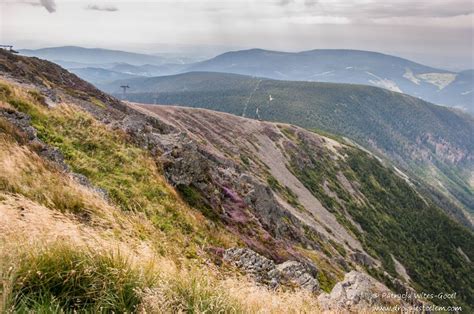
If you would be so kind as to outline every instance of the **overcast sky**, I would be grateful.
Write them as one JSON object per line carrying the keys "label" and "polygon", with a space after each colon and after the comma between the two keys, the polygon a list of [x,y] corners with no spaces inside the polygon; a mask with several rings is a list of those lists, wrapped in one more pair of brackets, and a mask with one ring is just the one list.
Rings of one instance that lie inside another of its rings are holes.
{"label": "overcast sky", "polygon": [[426,64],[454,68],[473,68],[474,0],[248,0],[156,0],[134,1],[78,0],[0,0],[0,42],[13,44],[22,48],[33,48],[62,45],[77,45],[89,47],[114,48],[154,53],[176,46],[220,46],[220,50],[230,47],[237,49],[254,47],[288,51],[296,51],[323,48],[346,48],[378,51],[407,57]]}

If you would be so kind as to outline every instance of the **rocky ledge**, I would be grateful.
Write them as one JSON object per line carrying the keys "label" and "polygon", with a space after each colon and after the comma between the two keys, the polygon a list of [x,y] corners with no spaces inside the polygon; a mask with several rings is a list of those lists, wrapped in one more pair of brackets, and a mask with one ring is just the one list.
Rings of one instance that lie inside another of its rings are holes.
{"label": "rocky ledge", "polygon": [[306,265],[297,261],[287,261],[280,264],[276,264],[271,260],[247,248],[230,248],[225,251],[223,257],[225,261],[238,268],[255,278],[256,281],[266,284],[273,288],[283,285],[287,286],[289,285],[298,287],[316,293],[320,291],[319,282],[315,277],[317,276],[317,269],[312,265]]}

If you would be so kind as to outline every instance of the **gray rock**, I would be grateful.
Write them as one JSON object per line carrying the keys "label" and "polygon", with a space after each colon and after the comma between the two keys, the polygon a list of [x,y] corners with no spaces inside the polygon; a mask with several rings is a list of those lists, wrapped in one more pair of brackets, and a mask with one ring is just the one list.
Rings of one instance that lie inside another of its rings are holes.
{"label": "gray rock", "polygon": [[312,292],[317,292],[320,290],[319,286],[319,282],[312,276],[305,265],[299,262],[295,261],[288,261],[281,264],[277,265],[277,269],[282,275],[284,277],[293,283],[303,288]]}
{"label": "gray rock", "polygon": [[10,123],[18,128],[22,132],[26,135],[26,138],[30,141],[37,139],[37,133],[35,129],[31,125],[31,118],[26,114],[19,112],[15,110],[5,109],[1,108],[0,111],[0,117],[4,118]]}
{"label": "gray rock", "polygon": [[387,287],[368,275],[357,271],[351,271],[345,275],[344,280],[336,284],[330,293],[322,293],[318,298],[322,311],[349,312],[365,312],[369,313],[373,310],[375,306],[382,305],[394,305],[404,303],[399,299],[390,297],[394,295]]}
{"label": "gray rock", "polygon": [[287,261],[281,264],[276,264],[271,260],[247,248],[230,248],[225,251],[223,256],[224,260],[237,267],[253,277],[259,282],[275,288],[281,285],[286,285],[290,284],[307,290],[314,293],[320,291],[319,283],[315,277],[317,271],[314,265],[306,264],[296,261]]}
{"label": "gray rock", "polygon": [[375,261],[369,256],[368,255],[361,252],[355,252],[351,254],[350,257],[353,261],[363,266],[372,267],[375,265]]}
{"label": "gray rock", "polygon": [[77,182],[82,185],[100,194],[103,199],[109,201],[108,193],[106,190],[93,185],[87,177],[81,174],[75,173],[71,173],[72,178]]}
{"label": "gray rock", "polygon": [[230,263],[256,278],[259,282],[267,282],[272,280],[276,278],[277,274],[274,270],[276,269],[275,264],[273,261],[257,253],[250,249],[246,248],[229,248],[224,253],[224,260]]}

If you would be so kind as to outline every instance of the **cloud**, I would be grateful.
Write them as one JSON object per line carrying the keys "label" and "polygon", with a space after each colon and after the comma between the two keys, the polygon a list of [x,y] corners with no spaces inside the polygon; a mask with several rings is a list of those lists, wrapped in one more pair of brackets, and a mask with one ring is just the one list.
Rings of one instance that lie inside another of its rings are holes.
{"label": "cloud", "polygon": [[278,3],[278,5],[283,6],[289,5],[291,3],[295,1],[293,0],[279,0]]}
{"label": "cloud", "polygon": [[441,0],[420,0],[416,1],[408,0],[391,0],[385,1],[363,0],[318,0],[319,9],[323,9],[326,14],[339,15],[360,19],[406,17],[450,17],[473,14],[474,8],[472,5],[472,0],[457,0],[453,1]]}
{"label": "cloud", "polygon": [[42,7],[42,6],[38,1],[30,0],[19,0],[18,3],[18,4],[22,4],[38,7]]}
{"label": "cloud", "polygon": [[102,11],[109,12],[113,12],[118,11],[120,10],[116,7],[111,5],[102,5],[104,6],[99,5],[89,4],[86,8],[86,10]]}
{"label": "cloud", "polygon": [[296,15],[300,14],[309,15],[345,16],[354,20],[364,20],[369,22],[373,19],[410,17],[431,18],[442,17],[440,18],[464,16],[474,13],[474,7],[471,0],[386,0],[382,1],[372,0],[273,0],[271,3],[280,7],[285,7],[285,15],[289,14]]}
{"label": "cloud", "polygon": [[40,0],[40,4],[50,13],[52,13],[56,11],[56,4],[54,0]]}
{"label": "cloud", "polygon": [[351,20],[347,17],[335,16],[311,16],[308,15],[304,16],[292,16],[288,17],[270,18],[265,20],[268,22],[272,22],[287,23],[303,25],[329,24],[336,25],[350,24]]}
{"label": "cloud", "polygon": [[319,0],[282,0],[278,0],[277,3],[277,5],[282,6],[286,6],[290,4],[300,4],[300,2],[304,4],[306,6],[313,6],[318,3]]}
{"label": "cloud", "polygon": [[318,0],[305,0],[304,4],[306,5],[304,6],[313,6],[317,4],[318,2]]}

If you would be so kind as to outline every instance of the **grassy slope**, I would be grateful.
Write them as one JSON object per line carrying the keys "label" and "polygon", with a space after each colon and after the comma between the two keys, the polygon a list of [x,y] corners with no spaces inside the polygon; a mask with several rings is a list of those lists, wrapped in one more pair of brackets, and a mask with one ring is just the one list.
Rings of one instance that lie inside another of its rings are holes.
{"label": "grassy slope", "polygon": [[[0,250],[5,253],[0,258],[1,306],[16,311],[52,312],[60,309],[86,311],[135,311],[139,309],[156,312],[182,311],[227,311],[246,312],[259,309],[274,300],[273,312],[283,312],[284,305],[293,306],[293,311],[300,307],[315,307],[314,302],[305,294],[283,293],[271,293],[238,279],[220,280],[218,272],[205,266],[206,255],[201,248],[210,245],[228,246],[236,243],[227,233],[214,225],[210,225],[200,213],[184,204],[162,176],[158,167],[146,151],[134,146],[122,132],[110,130],[73,104],[64,104],[50,110],[44,107],[36,94],[2,83],[0,97],[1,110],[18,110],[29,114],[40,138],[49,144],[57,146],[66,158],[66,163],[75,171],[87,175],[93,184],[109,192],[110,205],[96,193],[79,185],[55,166],[39,157],[35,145],[26,145],[25,135],[4,119],[0,119],[0,208],[4,214],[22,207],[26,214],[23,219],[30,219],[30,212],[39,208],[43,214],[36,216],[38,224],[30,223],[21,229],[21,220],[7,220],[1,229]],[[47,211],[57,211],[46,223]],[[251,294],[256,294],[267,301],[251,299]],[[48,231],[48,227],[56,225],[61,226]],[[181,265],[169,268],[164,264]]]}

